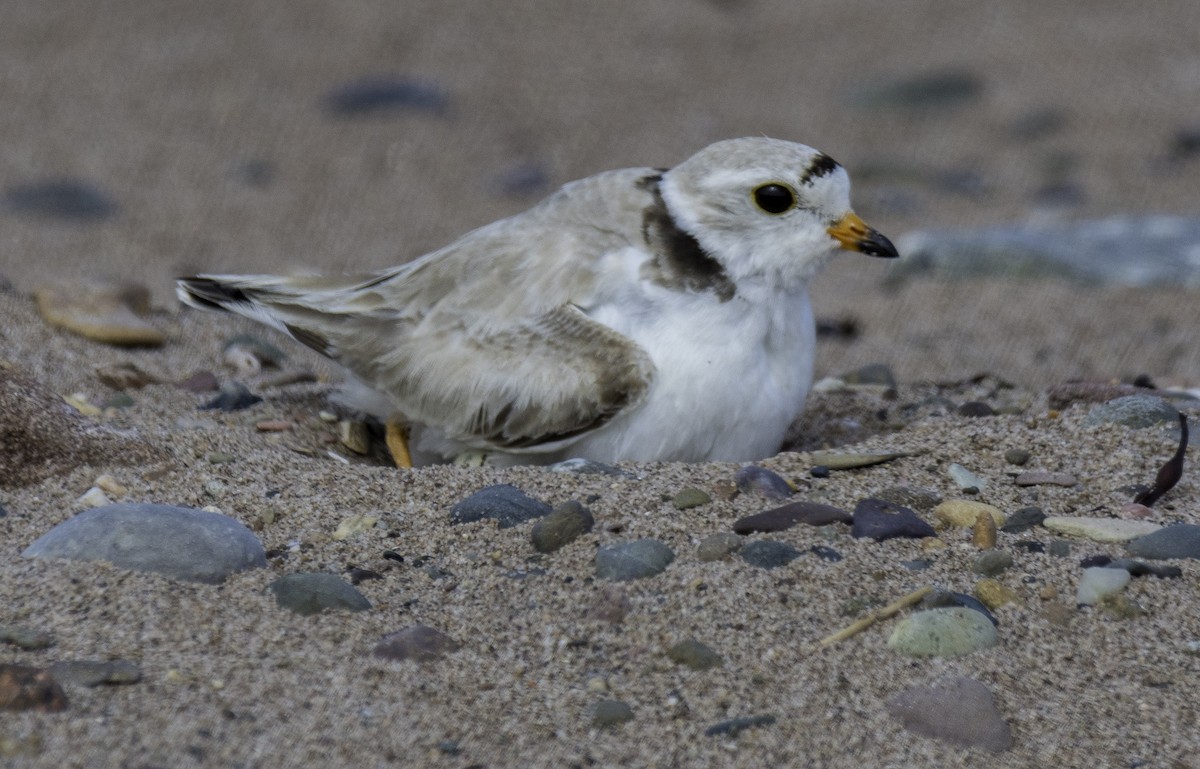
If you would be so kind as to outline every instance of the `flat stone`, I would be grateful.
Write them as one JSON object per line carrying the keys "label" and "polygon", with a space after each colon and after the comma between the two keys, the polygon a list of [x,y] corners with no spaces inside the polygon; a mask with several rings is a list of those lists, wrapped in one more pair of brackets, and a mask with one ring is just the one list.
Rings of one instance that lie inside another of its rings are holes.
{"label": "flat stone", "polygon": [[662,573],[675,557],[675,553],[665,544],[655,539],[643,539],[600,548],[595,556],[596,576],[601,579],[616,581],[626,581],[646,578]]}
{"label": "flat stone", "polygon": [[690,638],[673,645],[667,651],[668,658],[680,665],[699,671],[706,670],[724,665],[722,656],[703,643],[694,638]]}
{"label": "flat stone", "polygon": [[634,713],[631,707],[623,701],[611,699],[605,699],[597,702],[592,709],[592,726],[599,728],[610,728],[618,726],[634,719]]}
{"label": "flat stone", "polygon": [[414,111],[441,114],[448,108],[449,98],[442,88],[431,82],[402,77],[371,75],[340,85],[329,92],[323,99],[323,107],[332,114],[342,117],[357,117],[384,113]]}
{"label": "flat stone", "polygon": [[754,465],[749,465],[738,470],[735,475],[734,480],[739,491],[746,494],[752,494],[771,499],[781,500],[789,498],[795,493],[795,489],[786,479],[774,472],[765,468]]}
{"label": "flat stone", "polygon": [[385,636],[374,648],[373,655],[387,659],[405,661],[414,661],[419,663],[430,662],[461,649],[461,644],[440,631],[426,625],[413,625]]}
{"label": "flat stone", "polygon": [[68,284],[62,283],[36,288],[33,293],[40,314],[49,325],[62,328],[92,340],[120,346],[160,346],[166,339],[165,335],[136,314],[132,306],[129,287],[81,283]]}
{"label": "flat stone", "polygon": [[[1146,521],[1136,521],[1123,519],[1067,516],[1050,516],[1043,521],[1042,526],[1048,529],[1062,534],[1087,538],[1093,541],[1113,543],[1129,541],[1160,530],[1160,525]],[[1133,554],[1146,557],[1140,553]]]}
{"label": "flat stone", "polygon": [[942,502],[933,509],[933,515],[940,521],[949,526],[957,528],[968,528],[974,525],[979,514],[985,513],[991,516],[998,528],[1005,524],[1005,517],[999,509],[989,504],[963,499],[953,499]]}
{"label": "flat stone", "polygon": [[725,532],[720,532],[705,537],[697,547],[697,558],[702,562],[710,562],[719,560],[741,549],[744,544],[743,539],[736,534]]}
{"label": "flat stone", "polygon": [[810,453],[809,458],[814,465],[823,467],[836,471],[863,468],[889,462],[898,458],[910,456],[906,453],[900,452],[837,452],[818,451]]}
{"label": "flat stone", "polygon": [[972,570],[979,574],[987,576],[996,576],[1011,567],[1014,562],[1013,556],[1008,552],[1001,550],[989,550],[979,555],[973,563]]}
{"label": "flat stone", "polygon": [[53,636],[49,633],[24,626],[23,625],[0,625],[0,643],[7,643],[25,650],[35,650],[47,648],[53,645],[54,641]]}
{"label": "flat stone", "polygon": [[985,615],[972,609],[961,607],[931,609],[915,613],[899,622],[887,642],[888,646],[898,652],[915,657],[951,657],[964,655],[977,650],[994,646],[998,639],[995,626]]}
{"label": "flat stone", "polygon": [[966,677],[954,677],[940,680],[931,686],[915,686],[908,688],[889,698],[886,704],[889,713],[909,731],[965,748],[979,748],[996,754],[1009,749],[1013,743],[1011,729],[1001,716],[995,705],[991,691],[981,682]]}
{"label": "flat stone", "polygon": [[1127,550],[1132,555],[1153,560],[1190,558],[1200,560],[1200,525],[1192,524],[1175,524],[1136,538],[1128,543]]}
{"label": "flat stone", "polygon": [[936,589],[920,601],[919,608],[924,609],[959,607],[976,611],[988,619],[994,626],[998,626],[999,622],[984,602],[975,596],[961,592]]}
{"label": "flat stone", "polygon": [[365,611],[371,608],[371,604],[355,587],[336,575],[327,573],[293,573],[281,577],[271,582],[269,587],[279,606],[305,616],[317,614],[327,610]]}
{"label": "flat stone", "polygon": [[1107,423],[1123,425],[1135,429],[1142,429],[1161,424],[1169,424],[1173,425],[1178,423],[1178,410],[1166,400],[1155,396],[1139,394],[1121,397],[1106,402],[1093,407],[1084,421],[1085,425],[1093,426]]}
{"label": "flat stone", "polygon": [[1100,602],[1108,596],[1119,592],[1128,585],[1132,578],[1129,572],[1120,568],[1093,567],[1084,569],[1077,586],[1076,603],[1082,605],[1094,605]]}
{"label": "flat stone", "polygon": [[1020,598],[1016,592],[994,579],[989,578],[978,581],[974,588],[975,597],[990,610],[994,610],[1008,604],[1020,604]]}
{"label": "flat stone", "polygon": [[60,685],[47,670],[20,665],[0,663],[0,710],[55,712],[59,712],[68,708],[68,700]]}
{"label": "flat stone", "polygon": [[49,669],[52,676],[61,683],[89,687],[105,684],[128,684],[140,682],[142,676],[142,670],[138,665],[130,661],[122,660],[92,661],[90,659],[54,662]]}
{"label": "flat stone", "polygon": [[1029,471],[1016,476],[1014,483],[1018,486],[1025,487],[1041,485],[1052,485],[1066,487],[1072,487],[1078,484],[1078,480],[1071,474],[1039,471]]}
{"label": "flat stone", "polygon": [[497,521],[500,528],[509,528],[550,514],[553,510],[549,505],[530,497],[516,487],[509,484],[499,484],[484,488],[456,504],[451,510],[450,517],[452,524],[463,524],[488,519]]}
{"label": "flat stone", "polygon": [[774,541],[757,541],[746,544],[741,551],[741,557],[750,565],[765,569],[774,569],[785,565],[799,557],[802,553],[792,546],[786,543]]}
{"label": "flat stone", "polygon": [[920,518],[910,509],[880,500],[867,498],[857,503],[851,535],[856,538],[871,538],[878,542],[893,538],[916,538],[935,537],[936,533],[932,526]]}
{"label": "flat stone", "polygon": [[216,584],[222,582],[232,573],[266,565],[264,550],[255,534],[241,523],[224,515],[190,508],[155,504],[117,504],[85,511],[59,524],[29,546],[22,554],[26,558],[54,558],[107,561],[120,568],[159,573],[175,579]]}
{"label": "flat stone", "polygon": [[755,716],[736,718],[720,722],[709,727],[704,732],[705,736],[714,736],[734,739],[742,732],[752,728],[767,726],[775,724],[777,719],[774,715],[765,714]]}
{"label": "flat stone", "polygon": [[710,503],[712,500],[710,495],[706,492],[700,489],[693,487],[686,487],[676,494],[672,500],[672,505],[679,510],[685,510],[695,508]]}
{"label": "flat stone", "polygon": [[1018,510],[1008,517],[1006,522],[1000,527],[1000,531],[1007,533],[1018,533],[1042,524],[1047,516],[1040,508],[1031,506]]}
{"label": "flat stone", "polygon": [[555,507],[549,515],[535,523],[531,532],[531,540],[535,550],[542,553],[553,552],[574,541],[594,528],[594,517],[588,509],[577,501],[572,500]]}
{"label": "flat stone", "polygon": [[759,532],[772,532],[783,531],[801,523],[816,526],[821,526],[833,523],[852,523],[854,517],[845,511],[830,505],[806,501],[798,501],[737,520],[732,527],[734,532],[742,535]]}
{"label": "flat stone", "polygon": [[119,207],[113,199],[94,184],[75,178],[58,178],[22,183],[8,187],[4,192],[5,208],[18,214],[75,222],[92,222],[110,218],[118,213]]}
{"label": "flat stone", "polygon": [[987,486],[986,481],[960,464],[956,463],[951,463],[948,468],[948,473],[958,486],[965,491],[976,493],[983,490]]}

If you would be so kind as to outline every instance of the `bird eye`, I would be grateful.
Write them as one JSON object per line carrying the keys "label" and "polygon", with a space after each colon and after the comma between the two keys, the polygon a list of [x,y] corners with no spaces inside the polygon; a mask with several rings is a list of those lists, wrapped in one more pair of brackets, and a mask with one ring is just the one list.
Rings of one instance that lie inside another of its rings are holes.
{"label": "bird eye", "polygon": [[757,206],[762,210],[771,214],[782,214],[796,205],[795,193],[787,186],[777,183],[768,183],[753,189],[753,198]]}

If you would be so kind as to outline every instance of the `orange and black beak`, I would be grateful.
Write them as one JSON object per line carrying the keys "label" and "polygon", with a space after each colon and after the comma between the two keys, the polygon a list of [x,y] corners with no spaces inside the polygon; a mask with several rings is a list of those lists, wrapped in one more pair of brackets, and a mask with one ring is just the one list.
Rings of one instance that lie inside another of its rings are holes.
{"label": "orange and black beak", "polygon": [[841,244],[842,249],[854,251],[877,257],[894,258],[900,256],[890,240],[868,225],[853,212],[848,212],[826,231]]}

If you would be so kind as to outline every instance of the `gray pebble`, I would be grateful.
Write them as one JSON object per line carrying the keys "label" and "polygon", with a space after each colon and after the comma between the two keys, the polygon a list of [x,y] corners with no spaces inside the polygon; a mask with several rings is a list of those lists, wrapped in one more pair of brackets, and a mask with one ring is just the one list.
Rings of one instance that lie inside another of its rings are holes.
{"label": "gray pebble", "polygon": [[748,729],[776,724],[776,718],[772,715],[759,715],[732,719],[720,722],[709,727],[704,732],[705,736],[712,736],[727,737],[731,739],[736,738],[739,734]]}
{"label": "gray pebble", "polygon": [[114,216],[118,211],[118,206],[106,193],[90,183],[75,179],[65,178],[19,184],[6,188],[4,196],[5,208],[18,214],[75,221],[96,221]]}
{"label": "gray pebble", "polygon": [[597,577],[614,581],[624,581],[646,578],[662,573],[675,558],[675,554],[666,544],[654,539],[643,539],[600,548],[597,552],[595,559]]}
{"label": "gray pebble", "polygon": [[219,393],[216,397],[200,407],[201,410],[217,410],[228,412],[242,410],[261,402],[262,398],[250,392],[248,388],[240,382],[233,381],[221,386]]}
{"label": "gray pebble", "polygon": [[1067,473],[1058,473],[1038,471],[1030,471],[1019,474],[1013,481],[1018,486],[1025,487],[1041,485],[1052,485],[1066,487],[1072,487],[1078,484],[1078,480],[1074,476]]}
{"label": "gray pebble", "polygon": [[49,633],[18,625],[0,625],[0,643],[8,643],[25,650],[35,650],[47,648],[53,645],[54,639]]}
{"label": "gray pebble", "polygon": [[1029,451],[1022,449],[1010,449],[1004,452],[1004,461],[1017,466],[1023,466],[1033,457]]}
{"label": "gray pebble", "polygon": [[137,664],[124,660],[113,660],[109,661],[62,661],[53,663],[50,668],[51,675],[60,683],[91,687],[103,684],[126,684],[139,682],[142,677],[142,670]]}
{"label": "gray pebble", "polygon": [[572,500],[555,507],[549,515],[534,524],[531,533],[531,540],[534,547],[538,552],[547,553],[553,552],[568,544],[592,529],[594,525],[594,518],[591,512],[579,502]]}
{"label": "gray pebble", "polygon": [[712,501],[711,496],[703,490],[693,487],[688,487],[683,489],[675,495],[672,501],[673,506],[679,510],[687,510],[707,504]]}
{"label": "gray pebble", "polygon": [[743,539],[735,534],[727,532],[720,532],[705,537],[699,544],[697,548],[697,558],[702,562],[710,562],[719,560],[741,549],[743,545]]}
{"label": "gray pebble", "polygon": [[977,475],[958,463],[951,463],[948,468],[948,473],[952,479],[964,492],[971,493],[977,493],[986,487],[986,482]]}
{"label": "gray pebble", "polygon": [[447,654],[453,653],[461,648],[460,644],[442,632],[426,625],[413,625],[385,636],[374,648],[374,655],[382,658],[401,661],[408,660],[421,663],[433,661]]}
{"label": "gray pebble", "polygon": [[633,474],[612,465],[581,458],[571,458],[549,465],[546,469],[555,472],[564,472],[585,475],[604,475],[613,477],[634,478]]}
{"label": "gray pebble", "polygon": [[371,604],[357,589],[336,575],[325,573],[297,573],[285,575],[271,582],[269,587],[279,606],[305,616],[316,614],[326,610],[346,610],[355,612],[371,609]]}
{"label": "gray pebble", "polygon": [[765,569],[773,569],[786,565],[800,556],[801,552],[787,543],[775,541],[755,541],[744,546],[741,551],[741,557],[750,565]]}
{"label": "gray pebble", "polygon": [[328,93],[323,100],[324,109],[340,117],[355,117],[405,111],[417,111],[441,114],[447,109],[449,101],[447,94],[435,83],[389,76],[366,76],[339,86]]}
{"label": "gray pebble", "polygon": [[692,669],[700,671],[722,666],[724,662],[722,656],[703,643],[693,638],[689,638],[674,645],[667,650],[667,657],[676,663]]}
{"label": "gray pebble", "polygon": [[1091,426],[1109,423],[1122,425],[1135,429],[1141,429],[1165,423],[1174,425],[1178,423],[1178,410],[1164,399],[1149,395],[1132,395],[1114,399],[1093,407],[1083,424]]}
{"label": "gray pebble", "polygon": [[159,573],[180,580],[220,584],[231,573],[267,565],[262,545],[252,531],[236,520],[220,514],[183,507],[152,504],[116,504],[88,510],[56,526],[29,546],[22,555],[27,558],[54,558],[107,561],[121,568]]}
{"label": "gray pebble", "polygon": [[1071,544],[1065,540],[1057,539],[1049,543],[1048,553],[1054,557],[1069,557],[1071,552]]}
{"label": "gray pebble", "polygon": [[1001,550],[988,550],[976,557],[972,567],[974,572],[986,576],[996,576],[1011,567],[1014,562],[1013,556],[1008,552]]}
{"label": "gray pebble", "polygon": [[907,730],[962,747],[976,747],[995,753],[1011,748],[1013,740],[1010,728],[996,708],[991,691],[983,684],[973,679],[962,677],[940,680],[932,686],[913,686],[898,693],[887,701],[887,709]]}
{"label": "gray pebble", "polygon": [[1200,559],[1200,525],[1192,524],[1175,524],[1130,541],[1126,547],[1129,553],[1135,556],[1148,559],[1180,559],[1185,558]]}
{"label": "gray pebble", "polygon": [[484,488],[456,504],[450,512],[451,524],[464,524],[486,519],[496,520],[499,524],[499,528],[509,528],[531,520],[549,515],[553,510],[550,506],[527,495],[519,489],[509,484],[499,484]]}
{"label": "gray pebble", "polygon": [[911,509],[877,499],[870,498],[859,501],[856,506],[851,534],[855,538],[871,538],[878,542],[896,538],[916,538],[935,537],[936,533],[931,525],[917,516]]}
{"label": "gray pebble", "polygon": [[1007,518],[1005,523],[999,530],[1006,533],[1017,533],[1039,525],[1045,520],[1046,516],[1040,508],[1031,506],[1019,509]]}
{"label": "gray pebble", "polygon": [[746,494],[756,494],[765,498],[778,500],[790,498],[794,493],[792,486],[781,476],[765,468],[753,465],[749,465],[737,471],[734,478],[735,483],[739,491]]}
{"label": "gray pebble", "polygon": [[634,713],[631,707],[623,701],[611,699],[598,701],[592,708],[592,726],[599,728],[611,728],[633,720]]}

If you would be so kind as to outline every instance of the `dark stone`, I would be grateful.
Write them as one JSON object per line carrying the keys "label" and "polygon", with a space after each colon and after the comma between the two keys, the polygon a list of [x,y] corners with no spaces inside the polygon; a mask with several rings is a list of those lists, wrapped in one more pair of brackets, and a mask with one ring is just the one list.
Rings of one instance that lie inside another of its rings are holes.
{"label": "dark stone", "polygon": [[46,632],[19,625],[7,625],[0,625],[0,643],[8,643],[25,650],[35,650],[47,648],[54,644],[53,636]]}
{"label": "dark stone", "polygon": [[1026,540],[1013,543],[1013,547],[1032,553],[1041,554],[1046,552],[1046,548],[1044,544],[1038,541]]}
{"label": "dark stone", "polygon": [[594,525],[594,518],[591,512],[579,502],[572,500],[555,507],[551,513],[534,524],[531,533],[531,541],[536,551],[543,553],[553,552],[568,544],[592,529]]}
{"label": "dark stone", "polygon": [[1005,451],[1004,455],[1005,461],[1011,464],[1019,466],[1024,466],[1031,458],[1031,452],[1023,449],[1010,449]]}
{"label": "dark stone", "polygon": [[137,664],[124,660],[91,661],[83,660],[54,662],[49,669],[52,676],[61,683],[90,687],[106,684],[128,684],[140,682],[142,676],[142,670]]}
{"label": "dark stone", "polygon": [[932,526],[920,518],[910,509],[877,499],[868,498],[858,502],[855,510],[851,535],[856,538],[871,538],[878,542],[893,538],[914,538],[935,537],[936,533]]}
{"label": "dark stone", "polygon": [[596,703],[592,710],[592,725],[599,728],[611,728],[633,720],[634,712],[628,704],[619,700],[606,699]]}
{"label": "dark stone", "polygon": [[772,715],[759,715],[749,717],[737,718],[720,722],[709,727],[704,732],[705,736],[714,736],[734,738],[747,729],[776,724],[776,718]]}
{"label": "dark stone", "polygon": [[978,401],[968,401],[959,406],[958,412],[961,416],[973,418],[994,416],[996,413],[992,407],[986,403]]}
{"label": "dark stone", "polygon": [[548,505],[530,497],[517,488],[509,484],[499,484],[484,488],[456,504],[451,510],[450,517],[452,524],[464,524],[486,519],[496,520],[501,528],[508,528],[551,514],[552,508]]}
{"label": "dark stone", "polygon": [[665,544],[655,539],[643,539],[600,548],[595,556],[596,576],[600,578],[615,581],[626,581],[647,578],[662,573],[675,557],[675,553]]}
{"label": "dark stone", "polygon": [[756,541],[748,544],[743,548],[740,554],[743,559],[751,565],[766,569],[773,569],[783,566],[800,557],[801,552],[787,543],[772,541]]}
{"label": "dark stone", "polygon": [[789,498],[796,492],[786,480],[776,473],[765,468],[753,465],[749,465],[737,471],[734,480],[737,487],[742,493],[759,495],[769,499],[781,500]]}
{"label": "dark stone", "polygon": [[824,465],[818,465],[810,468],[810,475],[815,478],[827,478],[831,475],[831,471],[829,467]]}
{"label": "dark stone", "polygon": [[220,386],[217,377],[211,371],[197,371],[183,379],[178,381],[175,385],[179,389],[198,394],[213,392],[219,390]]}
{"label": "dark stone", "polygon": [[375,656],[393,660],[409,660],[421,663],[430,662],[460,649],[461,645],[450,637],[431,627],[420,625],[413,625],[385,636],[376,646],[373,652]]}
{"label": "dark stone", "polygon": [[14,185],[5,191],[5,205],[8,210],[18,214],[80,222],[97,221],[115,216],[119,209],[117,204],[98,188],[86,182],[72,179],[58,179]]}
{"label": "dark stone", "polygon": [[798,501],[737,520],[732,527],[734,532],[743,535],[758,532],[773,532],[782,531],[802,523],[815,526],[820,526],[832,523],[852,523],[853,517],[848,513],[836,507],[816,502]]}
{"label": "dark stone", "polygon": [[672,661],[698,671],[706,670],[724,665],[724,661],[720,654],[701,642],[693,638],[689,638],[674,645],[667,650],[667,655]]}
{"label": "dark stone", "polygon": [[1040,508],[1033,506],[1018,510],[1008,517],[1004,525],[999,530],[1006,533],[1018,533],[1042,524],[1046,516]]}
{"label": "dark stone", "polygon": [[1014,560],[1011,554],[1003,550],[992,549],[984,552],[977,556],[972,566],[973,571],[984,576],[995,576],[1013,566]]}
{"label": "dark stone", "polygon": [[1200,559],[1200,525],[1192,524],[1175,524],[1130,541],[1126,546],[1129,553],[1136,556],[1153,560],[1168,559],[1181,559],[1185,558]]}
{"label": "dark stone", "polygon": [[226,412],[242,410],[261,402],[262,398],[250,392],[244,384],[237,382],[230,382],[220,388],[219,394],[213,399],[200,407],[201,410],[220,410]]}
{"label": "dark stone", "polygon": [[832,562],[837,562],[843,560],[843,556],[837,551],[830,547],[819,545],[815,545],[809,550],[821,559]]}
{"label": "dark stone", "polygon": [[950,607],[962,607],[983,613],[994,626],[998,626],[998,621],[985,604],[974,597],[964,593],[941,590],[936,590],[923,598],[920,604],[921,608],[926,609]]}
{"label": "dark stone", "polygon": [[1120,568],[1126,570],[1135,578],[1151,575],[1161,579],[1182,577],[1182,568],[1174,566],[1160,566],[1126,558],[1113,559],[1106,565],[1111,568]]}
{"label": "dark stone", "polygon": [[314,615],[326,610],[364,611],[371,608],[370,602],[354,587],[336,575],[325,573],[296,573],[283,576],[270,583],[269,588],[274,595],[278,605],[304,616]]}
{"label": "dark stone", "polygon": [[1071,550],[1071,544],[1065,540],[1057,539],[1050,543],[1048,553],[1054,557],[1069,557]]}
{"label": "dark stone", "polygon": [[416,111],[440,114],[446,111],[449,100],[445,92],[434,84],[410,79],[387,76],[367,76],[340,86],[328,93],[322,102],[326,110],[340,117],[356,117],[403,111]]}
{"label": "dark stone", "polygon": [[0,663],[0,710],[31,710],[45,712],[59,712],[68,708],[68,700],[60,685],[47,670],[20,665]]}

